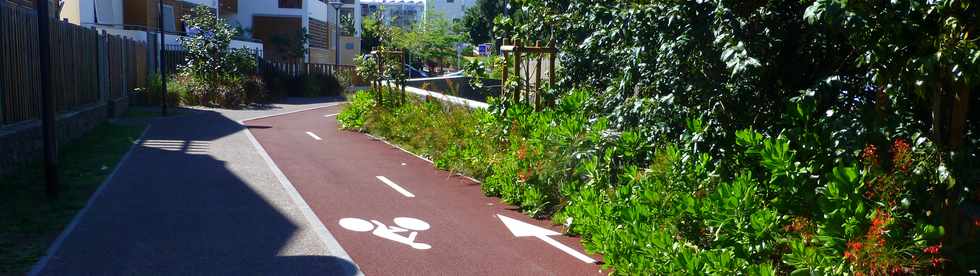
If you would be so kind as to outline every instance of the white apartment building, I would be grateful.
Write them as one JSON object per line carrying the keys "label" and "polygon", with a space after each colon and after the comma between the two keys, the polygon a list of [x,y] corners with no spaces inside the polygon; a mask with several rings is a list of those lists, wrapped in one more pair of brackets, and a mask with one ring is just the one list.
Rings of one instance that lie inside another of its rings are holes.
{"label": "white apartment building", "polygon": [[[340,17],[349,19],[341,22],[340,40],[335,40],[338,13],[326,0],[163,0],[163,29],[168,32],[166,45],[179,45],[179,35],[183,34],[186,28],[181,18],[196,6],[206,6],[233,25],[243,29],[244,41],[232,41],[232,47],[244,47],[262,50],[267,59],[286,62],[336,63],[337,41],[339,41],[340,64],[353,64],[353,58],[360,53],[360,30],[361,21],[360,0],[338,0],[343,4],[339,11]],[[94,26],[113,34],[127,36],[140,41],[147,41],[146,30],[158,29],[159,0],[64,0],[61,17],[72,23],[84,26]],[[303,44],[300,34],[305,30],[309,39]],[[291,51],[297,47],[300,51]]]}
{"label": "white apartment building", "polygon": [[[336,63],[335,57],[338,41],[334,39],[337,29],[338,12],[325,0],[220,0],[220,15],[241,28],[252,38],[263,41],[265,48],[265,56],[270,59],[291,62],[302,62],[331,64]],[[340,0],[343,4],[339,11],[341,22],[339,45],[340,53],[340,64],[353,64],[353,58],[360,53],[360,39],[361,21],[360,12],[360,0]],[[307,43],[301,47],[306,51],[300,56],[296,56],[297,52],[293,51],[303,30],[310,36]]]}
{"label": "white apartment building", "polygon": [[[111,34],[130,38],[137,41],[148,42],[148,38],[154,37],[159,25],[158,17],[160,4],[159,0],[62,0],[63,6],[59,15],[64,20],[77,25],[96,28]],[[212,10],[217,11],[218,4],[226,0],[163,0],[163,28],[167,33],[165,44],[169,47],[179,47],[179,40],[184,34],[185,27],[182,18],[197,6],[205,6]],[[262,43],[240,40],[232,40],[231,48],[247,48],[261,51],[263,47]]]}
{"label": "white apartment building", "polygon": [[421,21],[425,12],[425,0],[361,0],[361,17],[373,16],[377,16],[381,18],[385,24],[406,28],[410,27]]}
{"label": "white apartment building", "polygon": [[426,8],[431,12],[440,15],[444,18],[452,22],[456,22],[461,21],[465,14],[466,10],[476,5],[476,0],[426,0],[427,2]]}

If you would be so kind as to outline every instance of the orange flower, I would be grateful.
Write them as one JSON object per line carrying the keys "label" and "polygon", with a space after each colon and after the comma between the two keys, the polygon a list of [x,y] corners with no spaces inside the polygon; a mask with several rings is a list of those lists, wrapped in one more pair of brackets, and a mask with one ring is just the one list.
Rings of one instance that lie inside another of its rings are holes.
{"label": "orange flower", "polygon": [[518,173],[518,181],[522,183],[523,183],[527,182],[530,173],[527,171],[523,171]]}
{"label": "orange flower", "polygon": [[522,146],[518,149],[517,154],[518,160],[525,160],[525,159],[527,155],[527,150],[525,145],[520,145]]}

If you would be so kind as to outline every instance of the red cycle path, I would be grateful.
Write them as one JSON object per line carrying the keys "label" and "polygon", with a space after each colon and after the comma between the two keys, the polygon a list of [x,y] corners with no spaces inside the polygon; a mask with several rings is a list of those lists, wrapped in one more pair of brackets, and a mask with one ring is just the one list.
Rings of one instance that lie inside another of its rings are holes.
{"label": "red cycle path", "polygon": [[[478,183],[435,169],[430,163],[363,134],[339,130],[335,117],[324,117],[341,111],[342,107],[329,107],[245,122],[249,129],[309,205],[317,216],[366,275],[589,275],[606,274],[599,265],[585,263],[534,237],[515,237],[499,219],[498,214],[558,232],[559,228],[547,222],[531,219],[494,198],[484,196]],[[418,250],[408,245],[375,236],[370,232],[354,232],[341,227],[338,221],[344,218],[373,219],[392,226],[395,217],[419,218],[432,226],[429,230],[419,232],[414,242],[431,244],[432,249]],[[554,240],[584,253],[577,237],[551,236]],[[384,176],[413,194],[414,198],[406,197],[375,177]],[[310,132],[323,139],[316,140],[306,132]],[[598,260],[599,256],[589,255]]]}

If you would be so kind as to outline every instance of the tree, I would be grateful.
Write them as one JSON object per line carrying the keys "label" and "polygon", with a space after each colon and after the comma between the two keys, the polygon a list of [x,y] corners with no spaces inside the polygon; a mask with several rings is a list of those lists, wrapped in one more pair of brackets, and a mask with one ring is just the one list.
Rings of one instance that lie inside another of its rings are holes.
{"label": "tree", "polygon": [[392,47],[407,50],[411,56],[420,61],[431,68],[444,63],[445,59],[456,56],[455,46],[463,41],[463,37],[453,30],[453,26],[451,22],[436,14],[428,14],[426,20],[420,23],[410,30],[403,30],[399,28],[389,28],[390,32],[391,42],[382,41],[382,43]]}
{"label": "tree", "polygon": [[[222,19],[215,16],[208,8],[201,6],[193,9],[191,13],[184,16],[184,20],[189,27],[187,36],[181,39],[182,46],[186,49],[186,64],[181,67],[181,74],[185,74],[204,87],[196,94],[202,105],[207,105],[217,96],[219,88],[230,84],[239,83],[249,75],[254,73],[256,69],[256,62],[251,52],[245,49],[233,49],[229,47],[232,39],[238,35],[238,30],[230,26]],[[225,99],[240,98],[223,95]],[[234,91],[238,93],[245,93],[242,91]]]}
{"label": "tree", "polygon": [[362,45],[361,49],[363,54],[369,53],[376,48],[381,45],[381,33],[385,32],[381,28],[385,27],[376,16],[372,15],[373,16],[367,16],[362,19],[362,32],[361,41]]}
{"label": "tree", "polygon": [[506,7],[505,0],[478,0],[475,6],[468,9],[462,21],[462,25],[467,33],[469,41],[474,44],[489,42],[493,39],[493,30],[494,20],[498,15],[502,15]]}

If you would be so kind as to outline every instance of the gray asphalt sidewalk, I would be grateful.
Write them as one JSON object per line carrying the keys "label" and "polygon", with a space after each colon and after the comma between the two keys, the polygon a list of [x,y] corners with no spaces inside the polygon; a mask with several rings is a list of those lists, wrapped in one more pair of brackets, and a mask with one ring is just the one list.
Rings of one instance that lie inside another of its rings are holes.
{"label": "gray asphalt sidewalk", "polygon": [[88,206],[55,244],[33,272],[42,275],[224,275],[283,274],[350,275],[358,273],[356,267],[339,247],[331,246],[330,236],[319,224],[308,219],[305,203],[297,204],[287,185],[283,185],[238,120],[337,104],[338,99],[294,100],[251,110],[196,109],[178,116],[153,120],[143,138]]}

